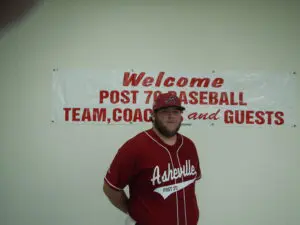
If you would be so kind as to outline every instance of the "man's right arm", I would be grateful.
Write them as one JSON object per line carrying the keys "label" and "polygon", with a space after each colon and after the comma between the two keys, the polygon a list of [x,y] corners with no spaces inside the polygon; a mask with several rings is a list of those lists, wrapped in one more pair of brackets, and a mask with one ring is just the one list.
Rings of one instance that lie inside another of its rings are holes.
{"label": "man's right arm", "polygon": [[103,187],[103,191],[113,205],[126,214],[128,213],[128,198],[126,194],[123,190],[116,190],[111,187],[104,181]]}

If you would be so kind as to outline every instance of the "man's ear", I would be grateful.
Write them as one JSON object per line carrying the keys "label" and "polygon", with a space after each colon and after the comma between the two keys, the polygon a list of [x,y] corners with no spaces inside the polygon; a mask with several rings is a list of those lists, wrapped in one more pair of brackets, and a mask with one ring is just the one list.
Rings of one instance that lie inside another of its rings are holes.
{"label": "man's ear", "polygon": [[181,116],[181,123],[184,119],[183,116]]}

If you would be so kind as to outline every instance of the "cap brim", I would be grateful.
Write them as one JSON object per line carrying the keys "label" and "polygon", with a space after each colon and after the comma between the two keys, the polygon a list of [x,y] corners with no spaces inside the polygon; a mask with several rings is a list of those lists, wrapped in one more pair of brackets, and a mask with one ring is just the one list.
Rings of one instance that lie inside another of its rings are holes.
{"label": "cap brim", "polygon": [[164,106],[166,107],[162,107],[154,109],[154,111],[158,111],[159,110],[168,108],[173,107],[175,107],[180,110],[183,111],[185,110],[185,107],[181,106]]}
{"label": "cap brim", "polygon": [[182,111],[186,110],[185,109],[185,107],[179,106],[181,107],[176,107],[178,108]]}

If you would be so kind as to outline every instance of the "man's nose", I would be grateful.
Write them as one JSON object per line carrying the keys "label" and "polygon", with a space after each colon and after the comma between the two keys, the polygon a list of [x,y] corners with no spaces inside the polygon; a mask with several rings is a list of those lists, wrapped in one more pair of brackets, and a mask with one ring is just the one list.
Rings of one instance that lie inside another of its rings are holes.
{"label": "man's nose", "polygon": [[167,114],[169,118],[174,116],[175,114],[171,111],[169,111],[168,114]]}

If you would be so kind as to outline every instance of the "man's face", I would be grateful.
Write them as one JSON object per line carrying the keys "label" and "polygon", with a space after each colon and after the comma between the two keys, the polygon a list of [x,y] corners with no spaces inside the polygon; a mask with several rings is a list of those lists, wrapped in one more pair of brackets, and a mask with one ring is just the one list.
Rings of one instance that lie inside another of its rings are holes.
{"label": "man's face", "polygon": [[180,128],[181,124],[181,110],[180,110],[175,107],[169,107],[167,108],[158,110],[154,115],[153,122],[154,127],[163,135],[166,137],[173,137],[177,133]]}

